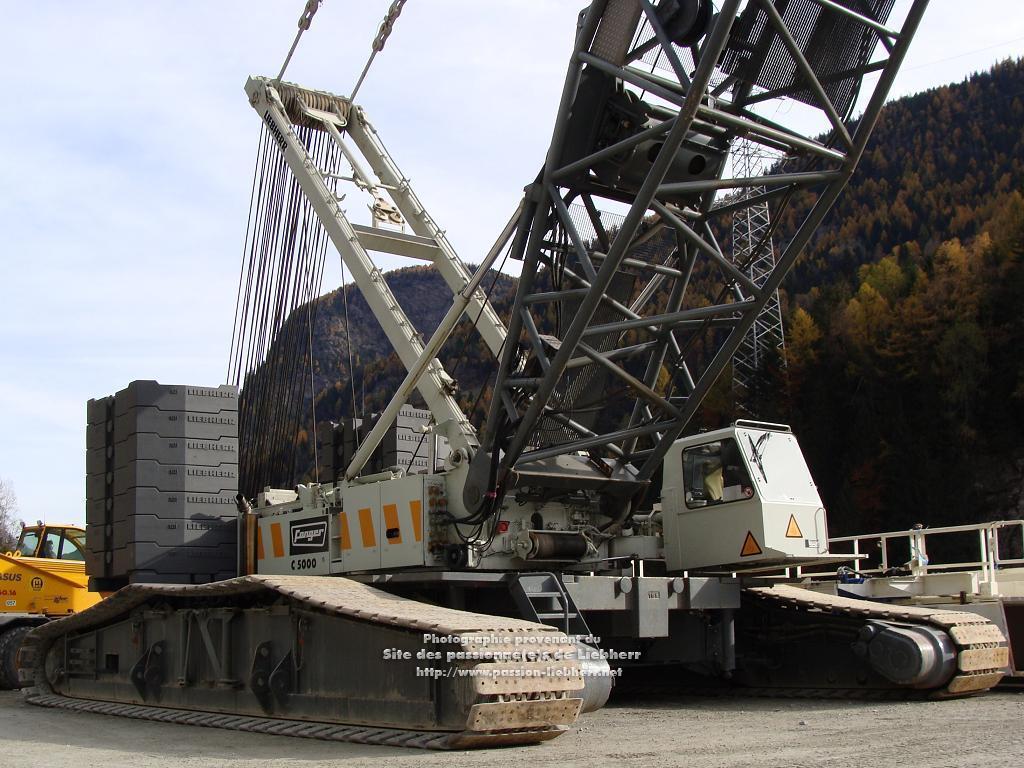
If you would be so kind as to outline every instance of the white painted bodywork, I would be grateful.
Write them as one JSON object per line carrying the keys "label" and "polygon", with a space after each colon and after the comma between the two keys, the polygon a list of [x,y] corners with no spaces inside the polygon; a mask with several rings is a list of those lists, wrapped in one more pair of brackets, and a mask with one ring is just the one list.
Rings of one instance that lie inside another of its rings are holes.
{"label": "white painted bodywork", "polygon": [[[738,422],[735,426],[678,440],[666,455],[662,496],[666,564],[670,572],[731,567],[737,570],[772,566],[785,567],[829,560],[827,523],[824,507],[795,437],[787,427]],[[752,482],[748,499],[743,489],[725,485],[721,502],[703,505],[687,504],[687,493],[693,493],[683,473],[683,458],[685,450],[732,438],[735,442],[745,469]]]}

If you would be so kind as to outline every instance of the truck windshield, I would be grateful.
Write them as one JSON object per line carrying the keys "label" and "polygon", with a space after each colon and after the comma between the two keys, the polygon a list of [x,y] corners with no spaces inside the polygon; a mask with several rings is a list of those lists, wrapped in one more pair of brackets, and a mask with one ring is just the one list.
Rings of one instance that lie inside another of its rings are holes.
{"label": "truck windshield", "polygon": [[22,556],[31,557],[35,555],[39,541],[39,532],[34,529],[27,529],[22,532],[18,547],[18,551]]}
{"label": "truck windshield", "polygon": [[764,501],[821,503],[817,490],[795,437],[791,433],[737,429],[740,447],[760,495]]}

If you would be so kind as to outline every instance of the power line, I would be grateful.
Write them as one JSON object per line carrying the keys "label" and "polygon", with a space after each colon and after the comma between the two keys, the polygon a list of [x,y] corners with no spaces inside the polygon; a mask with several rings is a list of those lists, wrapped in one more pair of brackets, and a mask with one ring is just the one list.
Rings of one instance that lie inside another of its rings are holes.
{"label": "power line", "polygon": [[982,48],[957,54],[943,58],[910,67],[904,67],[904,71],[910,71],[936,65],[936,64],[964,57],[994,49],[1017,42],[1024,41],[1024,37],[1020,37],[996,44]]}

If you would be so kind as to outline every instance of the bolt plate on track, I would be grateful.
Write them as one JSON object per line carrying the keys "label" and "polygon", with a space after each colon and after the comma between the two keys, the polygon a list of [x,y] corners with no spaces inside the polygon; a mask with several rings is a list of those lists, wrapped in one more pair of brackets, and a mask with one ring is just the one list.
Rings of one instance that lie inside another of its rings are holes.
{"label": "bolt plate on track", "polygon": [[999,683],[1003,676],[1003,672],[997,672],[975,675],[959,675],[953,678],[947,686],[945,690],[950,694],[959,695],[984,691],[989,689]]}
{"label": "bolt plate on track", "polygon": [[573,723],[578,716],[582,705],[582,698],[486,703],[474,705],[470,712],[469,721],[472,731],[493,731],[514,728],[534,728],[541,724],[566,725]]}
{"label": "bolt plate on track", "polygon": [[984,624],[964,624],[951,627],[949,633],[957,644],[964,645],[986,643],[1000,643],[1005,639],[999,627],[990,623]]}
{"label": "bolt plate on track", "polygon": [[996,647],[994,648],[972,648],[961,652],[958,657],[958,669],[963,672],[972,672],[1008,666],[1009,660],[1009,649],[1005,647]]}
{"label": "bolt plate on track", "polygon": [[550,673],[551,663],[545,661],[523,662],[515,664],[493,663],[476,665],[473,669],[473,692],[480,694],[496,695],[515,693],[530,693],[544,691],[579,691],[585,687],[580,668],[576,662],[560,660],[558,664],[559,675],[555,676]]}

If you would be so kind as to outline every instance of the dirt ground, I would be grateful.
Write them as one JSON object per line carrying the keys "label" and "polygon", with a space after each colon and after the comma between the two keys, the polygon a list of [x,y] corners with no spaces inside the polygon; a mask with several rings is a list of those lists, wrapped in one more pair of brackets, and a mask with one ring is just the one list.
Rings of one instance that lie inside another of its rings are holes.
{"label": "dirt ground", "polygon": [[1024,766],[1024,693],[1001,692],[961,701],[917,703],[869,703],[751,699],[704,699],[686,698],[621,701],[583,717],[574,730],[544,745],[487,751],[444,753],[333,743],[157,723],[44,709],[26,705],[18,693],[0,693],[0,765],[21,768],[143,768],[227,766],[231,768],[281,768],[316,764],[349,768],[392,766],[411,768],[516,766],[572,768],[587,766],[668,766],[707,767],[912,766],[984,766],[992,768]]}

